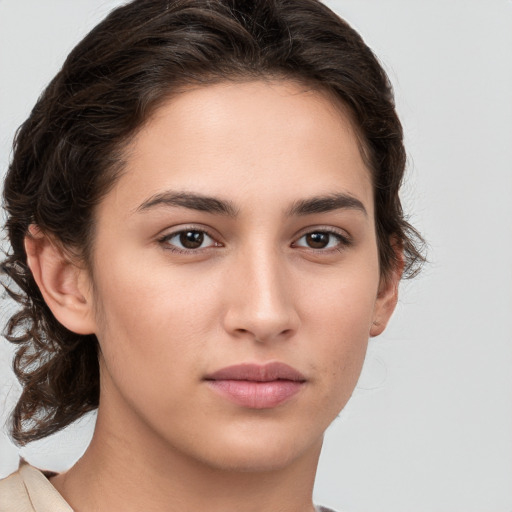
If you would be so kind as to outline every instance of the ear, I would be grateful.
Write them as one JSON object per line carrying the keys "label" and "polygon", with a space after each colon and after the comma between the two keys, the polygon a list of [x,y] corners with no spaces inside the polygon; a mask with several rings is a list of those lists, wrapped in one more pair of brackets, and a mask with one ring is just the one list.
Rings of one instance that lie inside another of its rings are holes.
{"label": "ear", "polygon": [[46,303],[57,320],[69,330],[78,334],[91,334],[95,332],[94,315],[90,282],[86,270],[79,267],[59,245],[47,235],[41,232],[37,226],[31,225],[25,238],[25,249],[27,256],[27,263]]}
{"label": "ear", "polygon": [[395,245],[394,247],[397,258],[397,263],[395,267],[389,275],[381,277],[381,279],[374,309],[373,323],[370,329],[370,336],[373,337],[380,335],[385,329],[395,309],[398,299],[398,289],[404,268],[404,263],[403,251]]}

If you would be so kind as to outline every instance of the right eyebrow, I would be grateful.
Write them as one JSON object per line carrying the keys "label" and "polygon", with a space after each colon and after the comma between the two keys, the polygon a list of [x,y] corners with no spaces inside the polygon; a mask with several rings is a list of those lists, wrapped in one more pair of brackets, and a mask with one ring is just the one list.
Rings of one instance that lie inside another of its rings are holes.
{"label": "right eyebrow", "polygon": [[166,191],[152,196],[147,199],[136,208],[135,212],[143,212],[158,207],[166,206],[175,207],[182,207],[194,210],[233,217],[237,216],[237,210],[232,202],[213,197],[195,193],[184,192]]}
{"label": "right eyebrow", "polygon": [[301,200],[293,204],[287,214],[291,216],[295,215],[302,216],[328,212],[341,209],[355,210],[362,212],[367,218],[368,214],[366,208],[360,200],[346,193],[334,193],[329,195],[312,197],[310,198]]}

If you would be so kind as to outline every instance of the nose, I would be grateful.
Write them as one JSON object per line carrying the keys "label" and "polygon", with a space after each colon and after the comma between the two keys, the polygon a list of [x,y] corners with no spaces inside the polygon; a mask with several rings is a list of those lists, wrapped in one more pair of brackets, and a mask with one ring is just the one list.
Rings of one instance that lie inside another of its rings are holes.
{"label": "nose", "polygon": [[262,343],[286,339],[294,335],[299,328],[300,320],[292,290],[285,262],[281,261],[279,255],[266,251],[261,250],[251,256],[241,257],[235,266],[229,271],[229,300],[224,317],[224,329],[234,337],[250,339]]}

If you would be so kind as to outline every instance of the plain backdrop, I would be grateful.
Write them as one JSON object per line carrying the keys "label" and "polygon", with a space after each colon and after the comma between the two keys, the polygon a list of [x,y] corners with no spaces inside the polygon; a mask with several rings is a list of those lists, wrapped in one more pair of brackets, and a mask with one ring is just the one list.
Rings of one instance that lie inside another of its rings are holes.
{"label": "plain backdrop", "polygon": [[[379,56],[395,87],[398,110],[404,123],[409,160],[408,182],[402,194],[405,207],[430,244],[429,263],[420,277],[402,286],[400,304],[387,332],[371,342],[363,373],[352,400],[327,433],[315,491],[316,501],[347,512],[512,512],[512,3],[508,0],[330,0],[328,4],[355,27]],[[0,0],[0,174],[6,171],[13,134],[75,43],[120,1],[94,0]],[[93,414],[61,434],[19,450],[0,432],[0,478],[16,469],[20,454],[37,466],[58,470],[66,469],[84,450],[95,422]],[[12,350],[7,342],[0,340],[0,426],[4,424],[20,390],[10,371]],[[2,299],[0,318],[3,324],[13,305]]]}

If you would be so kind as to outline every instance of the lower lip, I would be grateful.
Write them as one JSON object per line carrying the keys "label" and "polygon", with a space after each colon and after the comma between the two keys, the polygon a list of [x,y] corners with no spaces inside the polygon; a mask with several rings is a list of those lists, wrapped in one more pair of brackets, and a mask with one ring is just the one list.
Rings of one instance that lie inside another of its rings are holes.
{"label": "lower lip", "polygon": [[285,380],[280,380],[265,382],[238,380],[212,380],[207,382],[212,389],[236,404],[245,407],[255,409],[264,409],[277,407],[290,399],[300,391],[303,385],[303,382]]}

